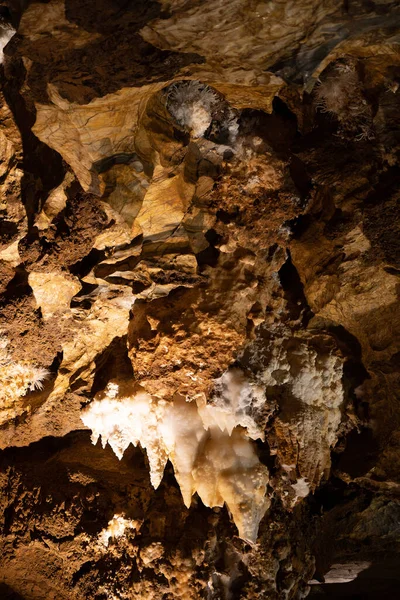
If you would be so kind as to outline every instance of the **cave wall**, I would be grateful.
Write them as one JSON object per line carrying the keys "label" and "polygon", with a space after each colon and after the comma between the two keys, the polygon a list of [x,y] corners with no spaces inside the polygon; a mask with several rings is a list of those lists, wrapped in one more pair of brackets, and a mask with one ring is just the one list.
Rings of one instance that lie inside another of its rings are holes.
{"label": "cave wall", "polygon": [[294,0],[259,2],[253,0],[47,1],[2,0],[0,8],[1,83],[0,102],[0,596],[5,598],[42,599],[295,599],[309,597],[393,598],[398,585],[400,465],[399,344],[398,276],[399,272],[400,10],[396,2],[361,0]]}

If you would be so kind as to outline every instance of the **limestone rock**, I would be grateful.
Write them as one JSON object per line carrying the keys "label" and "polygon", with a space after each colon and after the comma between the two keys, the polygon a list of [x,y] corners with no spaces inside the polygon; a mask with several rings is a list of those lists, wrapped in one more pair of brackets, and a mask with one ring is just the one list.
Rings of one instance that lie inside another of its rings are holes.
{"label": "limestone rock", "polygon": [[0,7],[0,453],[0,596],[6,598],[100,600],[162,599],[284,600],[323,597],[395,598],[398,593],[400,455],[399,290],[400,11],[394,0],[290,0],[267,2],[248,0],[23,1],[4,0]]}

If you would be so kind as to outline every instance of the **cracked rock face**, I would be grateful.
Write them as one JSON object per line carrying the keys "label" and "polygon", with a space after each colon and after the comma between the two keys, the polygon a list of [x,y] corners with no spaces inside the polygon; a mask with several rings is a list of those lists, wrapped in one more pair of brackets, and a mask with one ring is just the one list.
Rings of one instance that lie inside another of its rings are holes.
{"label": "cracked rock face", "polygon": [[294,0],[259,2],[251,0],[51,1],[1,0],[0,19],[0,597],[9,600],[107,600],[229,600],[325,598],[394,598],[398,592],[400,488],[400,322],[399,305],[400,9],[391,0]]}

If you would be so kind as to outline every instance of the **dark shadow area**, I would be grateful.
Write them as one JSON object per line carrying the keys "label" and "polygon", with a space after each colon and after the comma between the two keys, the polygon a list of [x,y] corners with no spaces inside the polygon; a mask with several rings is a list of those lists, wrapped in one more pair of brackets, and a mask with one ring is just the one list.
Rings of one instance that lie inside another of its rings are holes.
{"label": "dark shadow area", "polygon": [[297,270],[293,264],[291,259],[290,252],[288,252],[288,258],[278,273],[281,284],[284,291],[284,296],[288,304],[288,308],[290,319],[296,320],[301,318],[301,322],[304,327],[306,327],[313,314],[307,302],[304,292],[304,288]]}
{"label": "dark shadow area", "polygon": [[359,477],[365,475],[374,465],[376,461],[379,448],[379,444],[374,436],[372,429],[365,428],[359,432],[355,429],[350,432],[346,439],[346,446],[344,451],[340,456],[335,466],[340,471],[347,473],[352,477]]}
{"label": "dark shadow area", "polygon": [[91,397],[98,393],[99,391],[104,390],[107,384],[111,379],[115,378],[120,381],[126,379],[133,380],[134,376],[132,365],[128,357],[127,340],[127,336],[115,338],[111,343],[95,360],[96,366],[96,370],[92,388],[90,393]]}
{"label": "dark shadow area", "polygon": [[39,140],[32,131],[36,118],[36,112],[34,106],[28,106],[20,91],[25,82],[26,72],[22,60],[16,60],[7,64],[7,70],[3,85],[3,91],[5,99],[14,117],[17,126],[21,134],[23,150],[23,155],[21,167],[24,173],[21,184],[22,201],[25,207],[28,221],[28,231],[33,226],[34,216],[40,204],[47,196],[50,190],[60,184],[64,176],[65,170],[61,156],[54,150]]}
{"label": "dark shadow area", "polygon": [[327,330],[334,338],[337,345],[345,358],[343,369],[343,383],[345,394],[352,402],[357,415],[362,422],[368,422],[370,417],[369,404],[363,399],[362,394],[358,395],[356,391],[370,376],[362,361],[362,349],[359,340],[344,327],[341,325],[328,325]]}
{"label": "dark shadow area", "polygon": [[0,583],[0,596],[1,600],[26,600],[25,598],[11,588],[11,587],[4,583]]}
{"label": "dark shadow area", "polygon": [[28,272],[22,267],[17,267],[15,270],[15,275],[8,284],[4,292],[0,297],[0,307],[12,301],[15,301],[24,297],[32,295],[32,289],[29,285],[28,280]]}
{"label": "dark shadow area", "polygon": [[273,101],[273,112],[269,114],[261,110],[249,109],[242,110],[239,122],[239,135],[256,135],[262,139],[265,144],[274,150],[279,154],[287,155],[290,149],[297,132],[297,118],[280,98],[275,97]]}
{"label": "dark shadow area", "polygon": [[80,260],[70,266],[70,272],[74,275],[81,278],[87,275],[99,262],[105,258],[105,251],[99,250],[94,248],[85,256]]}
{"label": "dark shadow area", "polygon": [[[356,493],[355,489],[351,490],[347,484],[340,479],[333,476],[331,476],[330,480],[326,483],[322,485],[315,491],[313,496],[309,496],[307,501],[309,502],[312,508],[319,511],[321,509],[325,513],[342,504],[344,505],[353,499]],[[366,506],[368,505],[366,501]]]}
{"label": "dark shadow area", "polygon": [[220,250],[216,246],[221,240],[221,236],[213,229],[211,229],[205,233],[205,239],[209,242],[209,246],[200,252],[196,255],[196,259],[200,269],[205,266],[216,267],[220,253]]}

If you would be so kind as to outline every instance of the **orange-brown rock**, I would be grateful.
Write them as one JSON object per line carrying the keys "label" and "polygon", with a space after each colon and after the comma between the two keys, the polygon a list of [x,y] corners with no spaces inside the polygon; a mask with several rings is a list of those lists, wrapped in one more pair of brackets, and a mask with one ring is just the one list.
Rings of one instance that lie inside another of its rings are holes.
{"label": "orange-brown rock", "polygon": [[0,10],[0,597],[12,599],[140,600],[282,600],[308,598],[394,598],[398,592],[400,451],[399,300],[400,10],[393,0],[290,0],[266,2],[251,0],[134,0],[49,0],[2,0]]}

